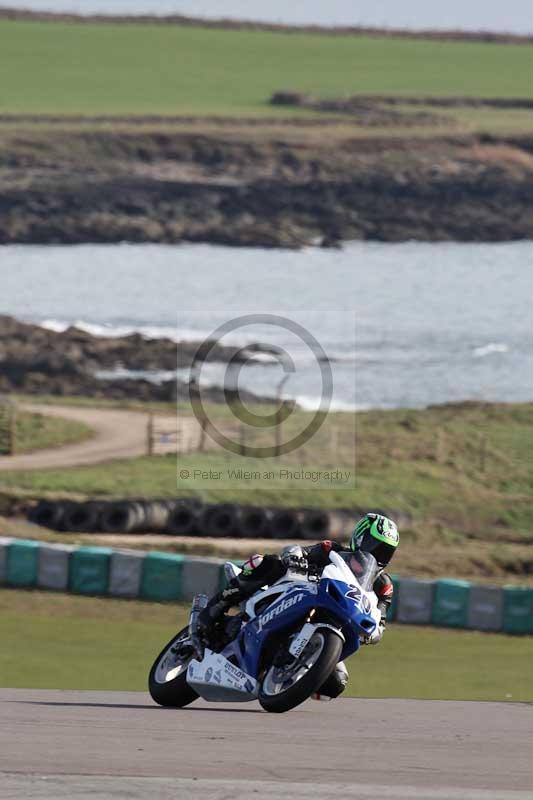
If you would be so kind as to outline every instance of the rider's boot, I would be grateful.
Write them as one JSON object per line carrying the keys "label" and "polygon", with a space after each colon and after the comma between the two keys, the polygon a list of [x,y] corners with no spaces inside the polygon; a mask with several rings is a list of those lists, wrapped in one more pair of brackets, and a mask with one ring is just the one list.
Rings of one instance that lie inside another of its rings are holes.
{"label": "rider's boot", "polygon": [[311,697],[316,700],[330,700],[336,698],[345,690],[349,676],[345,665],[343,661],[338,663],[333,672],[317,691]]}

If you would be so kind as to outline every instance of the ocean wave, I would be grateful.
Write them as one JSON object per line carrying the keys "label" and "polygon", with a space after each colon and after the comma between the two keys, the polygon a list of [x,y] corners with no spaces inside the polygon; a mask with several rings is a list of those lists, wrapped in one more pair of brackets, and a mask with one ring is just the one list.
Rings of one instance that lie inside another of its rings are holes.
{"label": "ocean wave", "polygon": [[60,333],[72,326],[84,331],[96,337],[116,338],[138,333],[148,339],[157,339],[166,338],[177,343],[187,341],[200,342],[207,338],[211,335],[211,331],[194,329],[168,325],[142,324],[96,323],[83,320],[68,320],[53,318],[37,321],[40,327]]}
{"label": "ocean wave", "polygon": [[97,378],[104,380],[124,380],[128,379],[137,380],[144,380],[157,385],[176,378],[176,371],[154,370],[133,370],[117,367],[118,368],[107,370],[97,370],[95,374]]}
{"label": "ocean wave", "polygon": [[[46,329],[60,333],[72,326],[84,331],[96,337],[117,338],[137,333],[148,339],[158,339],[165,338],[177,343],[186,342],[201,342],[213,336],[213,330],[197,329],[167,325],[124,323],[99,323],[78,319],[70,319],[48,318],[36,321],[27,320]],[[242,347],[257,343],[261,338],[257,335],[234,332],[220,338],[221,344]],[[273,363],[277,361],[271,354],[259,352],[253,354],[253,361],[265,363]]]}
{"label": "ocean wave", "polygon": [[472,351],[472,355],[476,358],[482,358],[493,354],[500,353],[506,353],[509,351],[509,347],[504,343],[492,342],[485,345],[476,347]]}
{"label": "ocean wave", "polygon": [[[322,407],[322,402],[321,397],[313,395],[298,394],[293,397],[288,396],[284,396],[285,401],[286,400],[294,399],[298,406],[305,411],[319,411]],[[358,404],[338,399],[332,399],[329,408],[330,411],[342,411],[347,412],[363,410]]]}

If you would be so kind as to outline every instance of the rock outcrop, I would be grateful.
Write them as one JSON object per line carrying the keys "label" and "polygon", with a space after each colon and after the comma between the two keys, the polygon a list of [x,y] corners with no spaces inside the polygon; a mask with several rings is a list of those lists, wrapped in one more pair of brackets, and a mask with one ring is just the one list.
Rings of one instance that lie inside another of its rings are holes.
{"label": "rock outcrop", "polygon": [[[451,135],[439,138],[351,138],[345,130],[341,139],[328,117],[321,121],[290,120],[290,135],[264,134],[256,121],[232,123],[218,120],[210,135],[180,131],[152,133],[141,130],[127,133],[113,130],[28,132],[22,139],[14,133],[0,139],[0,244],[14,243],[205,242],[231,245],[295,248],[312,245],[332,246],[346,240],[406,241],[502,241],[533,238],[533,139],[525,137],[501,138]],[[283,121],[274,123],[283,130]]]}

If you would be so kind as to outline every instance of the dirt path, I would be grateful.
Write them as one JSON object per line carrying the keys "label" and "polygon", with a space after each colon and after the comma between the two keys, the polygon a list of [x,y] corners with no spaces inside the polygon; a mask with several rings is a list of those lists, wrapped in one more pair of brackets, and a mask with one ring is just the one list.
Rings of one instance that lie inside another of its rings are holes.
{"label": "dirt path", "polygon": [[[22,406],[25,411],[82,422],[94,431],[94,435],[89,439],[82,442],[8,457],[0,457],[0,470],[30,470],[95,464],[118,459],[134,458],[147,453],[147,430],[148,418],[145,413],[125,410],[96,408],[31,404]],[[183,417],[178,420],[170,417],[157,417],[158,430],[164,427],[170,431],[175,431],[178,424],[181,442],[189,443],[192,450],[199,437],[199,426],[194,418]]]}

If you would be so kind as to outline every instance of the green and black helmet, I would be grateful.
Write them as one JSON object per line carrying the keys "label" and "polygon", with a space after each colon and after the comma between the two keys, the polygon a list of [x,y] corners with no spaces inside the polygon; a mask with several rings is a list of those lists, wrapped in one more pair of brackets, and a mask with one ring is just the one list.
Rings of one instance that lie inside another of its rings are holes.
{"label": "green and black helmet", "polygon": [[367,513],[357,524],[352,535],[350,545],[352,551],[361,550],[372,554],[381,567],[385,567],[391,560],[399,543],[399,534],[396,524],[385,516],[375,513]]}

